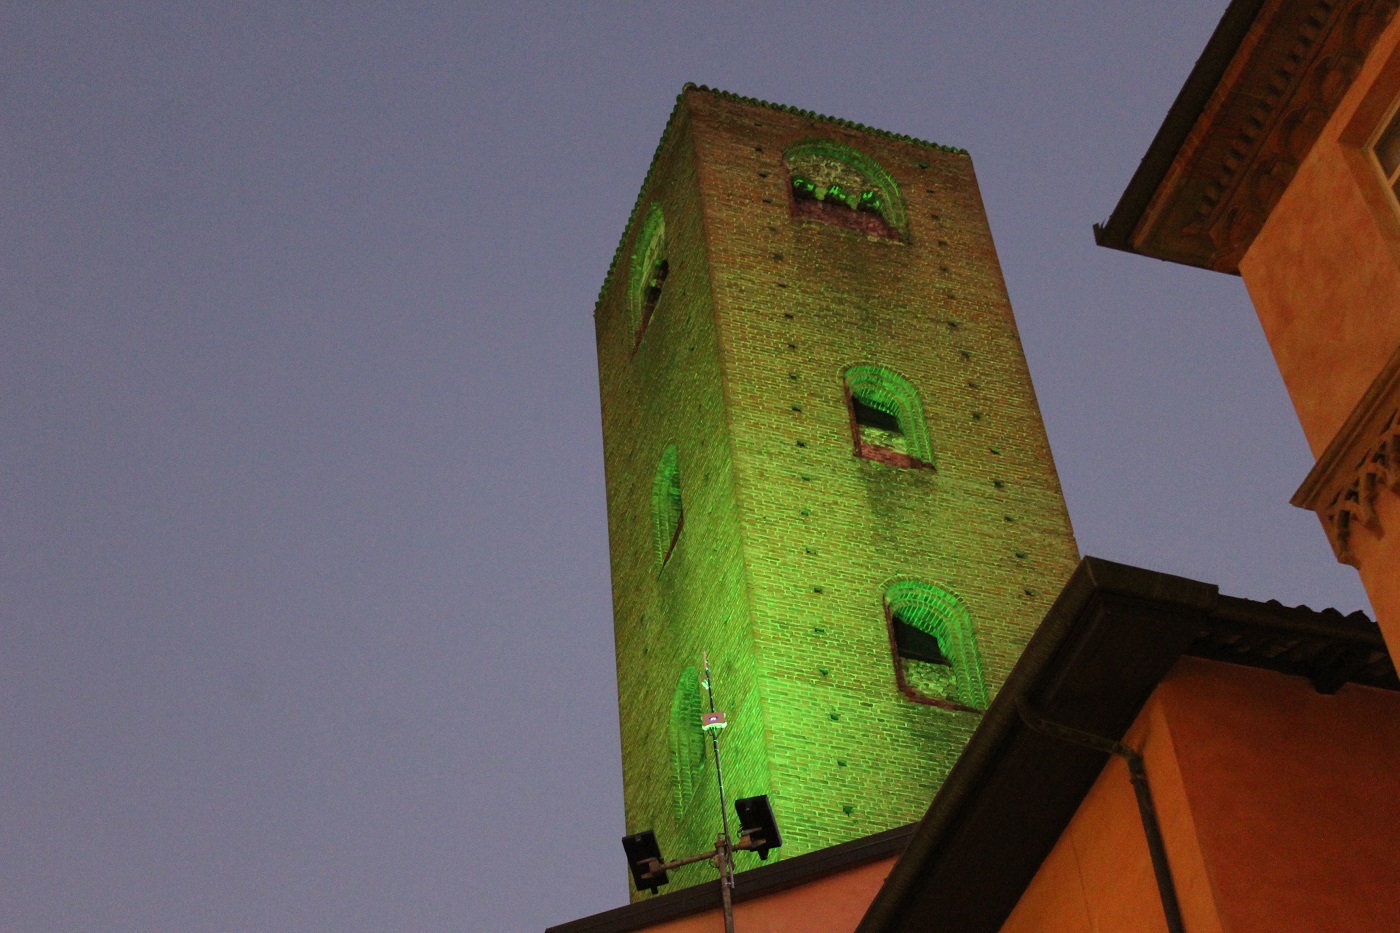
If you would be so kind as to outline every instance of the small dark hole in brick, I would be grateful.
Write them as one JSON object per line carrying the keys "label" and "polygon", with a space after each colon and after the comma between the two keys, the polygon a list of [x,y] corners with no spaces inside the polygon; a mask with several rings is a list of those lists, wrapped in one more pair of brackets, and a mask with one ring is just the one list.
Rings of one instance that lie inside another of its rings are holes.
{"label": "small dark hole in brick", "polygon": [[758,175],[761,178],[765,178],[769,177],[769,173],[767,172],[759,172]]}
{"label": "small dark hole in brick", "polygon": [[951,330],[955,330],[959,329],[960,325],[957,321],[950,320],[946,322],[949,329]]}
{"label": "small dark hole in brick", "polygon": [[759,152],[763,152],[763,150],[762,146],[760,146],[756,145],[755,147],[754,145],[754,151]]}
{"label": "small dark hole in brick", "polygon": [[993,447],[988,450],[993,454],[999,456],[1001,453],[1001,449]]}
{"label": "small dark hole in brick", "polygon": [[927,170],[929,167],[929,163],[923,162],[919,162],[918,165],[921,170]]}
{"label": "small dark hole in brick", "polygon": [[773,253],[772,258],[776,261],[783,261],[784,257],[783,253]]}
{"label": "small dark hole in brick", "polygon": [[998,479],[993,481],[994,487],[998,489],[1004,489],[1005,485],[1004,481]]}
{"label": "small dark hole in brick", "polygon": [[1019,559],[1026,559],[1029,555],[1023,551],[1016,551],[1015,556]]}
{"label": "small dark hole in brick", "polygon": [[763,198],[762,201],[767,204],[772,204],[774,203],[772,199],[770,198]]}
{"label": "small dark hole in brick", "polygon": [[936,221],[940,221],[941,219],[940,215],[936,213],[930,215],[932,220]]}
{"label": "small dark hole in brick", "polygon": [[[835,712],[830,712],[829,716],[832,721],[840,721],[840,714]],[[850,812],[849,808],[847,808],[847,812]]]}
{"label": "small dark hole in brick", "polygon": [[814,634],[825,634],[826,630],[822,627],[818,626],[814,626],[812,630]]}
{"label": "small dark hole in brick", "polygon": [[796,349],[797,347],[796,343],[789,342],[787,346],[788,346],[789,349]]}
{"label": "small dark hole in brick", "polygon": [[817,550],[810,548],[805,548],[805,553],[809,555],[817,555]]}
{"label": "small dark hole in brick", "polygon": [[972,412],[972,419],[975,421],[980,421],[983,417],[982,413],[978,412]]}
{"label": "small dark hole in brick", "polygon": [[796,442],[796,446],[800,448],[804,448],[808,445],[803,441],[799,440]]}
{"label": "small dark hole in brick", "polygon": [[949,273],[949,268],[945,265],[940,265],[939,268],[940,272],[945,273]]}
{"label": "small dark hole in brick", "polygon": [[968,388],[978,389],[979,385],[973,381],[968,381],[967,384]]}
{"label": "small dark hole in brick", "polygon": [[1034,597],[1036,595],[1036,591],[1028,588],[1023,590],[1024,594],[1028,596]]}
{"label": "small dark hole in brick", "polygon": [[777,283],[777,287],[782,288],[786,288],[788,287],[786,283]]}
{"label": "small dark hole in brick", "polygon": [[938,245],[940,248],[944,248],[948,245],[946,240],[938,239]]}
{"label": "small dark hole in brick", "polygon": [[965,360],[971,360],[971,353],[965,350],[961,350],[960,353],[961,357]]}
{"label": "small dark hole in brick", "polygon": [[813,592],[821,595],[824,591],[822,587],[818,586],[813,586]]}
{"label": "small dark hole in brick", "polygon": [[850,805],[843,805],[842,808],[843,812],[847,815],[852,815],[854,811],[854,807]]}
{"label": "small dark hole in brick", "polygon": [[837,762],[838,767],[847,767],[847,761],[843,759],[838,759]]}
{"label": "small dark hole in brick", "polygon": [[789,312],[790,313],[784,313],[784,318],[789,320],[794,319],[794,314]]}
{"label": "small dark hole in brick", "polygon": [[802,412],[802,406],[798,405],[791,406],[791,410],[795,412]]}
{"label": "small dark hole in brick", "polygon": [[1009,523],[1014,523],[1014,518],[1009,515],[1004,515],[1003,518],[1004,522]]}
{"label": "small dark hole in brick", "polygon": [[810,517],[810,511],[806,509],[802,509],[799,514],[803,517]]}
{"label": "small dark hole in brick", "polygon": [[808,475],[802,474],[804,475],[800,475],[801,480],[806,481],[811,481],[812,477]]}
{"label": "small dark hole in brick", "polygon": [[790,373],[788,377],[792,380],[799,380],[800,378],[799,374],[795,373]]}
{"label": "small dark hole in brick", "polygon": [[925,191],[929,194],[936,194],[936,192],[934,189],[930,189],[926,188]]}

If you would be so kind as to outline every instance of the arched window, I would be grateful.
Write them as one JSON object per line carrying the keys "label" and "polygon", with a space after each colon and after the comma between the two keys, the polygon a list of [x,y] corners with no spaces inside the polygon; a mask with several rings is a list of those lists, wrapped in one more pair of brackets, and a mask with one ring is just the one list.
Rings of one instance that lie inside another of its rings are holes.
{"label": "arched window", "polygon": [[848,146],[825,140],[815,140],[796,144],[785,151],[784,156],[791,180],[792,216],[845,226],[873,236],[892,239],[904,239],[907,234],[907,217],[903,199],[896,182],[875,160]]}
{"label": "arched window", "polygon": [[657,306],[669,269],[664,217],[659,204],[652,204],[635,242],[630,268],[627,301],[635,349],[641,342]]}
{"label": "arched window", "polygon": [[856,455],[900,467],[934,467],[934,458],[925,420],[922,400],[910,381],[890,370],[875,366],[862,365],[849,368],[845,374],[845,387]]}
{"label": "arched window", "polygon": [[652,496],[652,513],[655,551],[659,568],[664,566],[675,548],[683,523],[683,509],[677,449],[675,445],[668,445],[663,453],[654,477]]}
{"label": "arched window", "polygon": [[969,614],[960,600],[940,587],[912,581],[891,584],[885,592],[886,614],[899,689],[912,699],[955,708],[981,710],[987,707],[987,693],[978,650]]}
{"label": "arched window", "polygon": [[698,673],[695,667],[687,667],[678,680],[673,696],[670,713],[670,744],[673,778],[673,798],[676,821],[681,822],[704,777],[705,769],[705,740],[701,724],[702,704]]}

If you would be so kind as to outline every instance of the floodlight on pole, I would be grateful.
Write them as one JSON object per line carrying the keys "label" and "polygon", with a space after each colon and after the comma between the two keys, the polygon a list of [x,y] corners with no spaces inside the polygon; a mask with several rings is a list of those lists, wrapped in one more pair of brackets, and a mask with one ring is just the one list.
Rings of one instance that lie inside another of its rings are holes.
{"label": "floodlight on pole", "polygon": [[654,895],[669,879],[668,872],[682,866],[706,860],[711,861],[719,872],[725,928],[726,933],[734,933],[732,894],[734,883],[733,852],[737,850],[755,851],[765,861],[770,850],[783,845],[767,795],[737,799],[734,806],[741,826],[737,842],[730,837],[722,767],[718,739],[728,722],[724,713],[716,709],[708,653],[703,656],[704,675],[701,684],[706,690],[710,709],[700,715],[700,728],[710,737],[715,763],[721,822],[721,830],[712,851],[668,861],[662,858],[654,833],[650,829],[627,836],[622,839],[636,890],[650,889]]}
{"label": "floodlight on pole", "polygon": [[657,893],[660,886],[668,883],[669,879],[654,832],[648,830],[624,837],[622,841],[635,886],[639,891],[649,887],[653,895]]}
{"label": "floodlight on pole", "polygon": [[740,821],[740,839],[734,848],[747,849],[755,852],[761,860],[766,860],[770,850],[782,846],[781,836],[767,795],[759,795],[754,797],[742,798],[735,801],[735,808]]}

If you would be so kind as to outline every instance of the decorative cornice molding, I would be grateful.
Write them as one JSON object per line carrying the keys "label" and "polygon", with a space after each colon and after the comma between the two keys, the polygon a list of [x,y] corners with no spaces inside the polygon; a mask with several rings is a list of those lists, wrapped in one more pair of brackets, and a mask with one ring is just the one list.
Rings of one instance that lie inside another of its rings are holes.
{"label": "decorative cornice molding", "polygon": [[1240,261],[1353,82],[1382,32],[1400,9],[1400,0],[1311,0],[1307,2],[1266,3],[1218,85],[1133,228],[1129,248],[1142,254],[1235,274]]}
{"label": "decorative cornice molding", "polygon": [[1351,546],[1354,529],[1361,526],[1378,537],[1385,533],[1375,509],[1375,499],[1385,488],[1400,495],[1400,348],[1398,346],[1290,501],[1296,506],[1317,512],[1339,562],[1360,567]]}

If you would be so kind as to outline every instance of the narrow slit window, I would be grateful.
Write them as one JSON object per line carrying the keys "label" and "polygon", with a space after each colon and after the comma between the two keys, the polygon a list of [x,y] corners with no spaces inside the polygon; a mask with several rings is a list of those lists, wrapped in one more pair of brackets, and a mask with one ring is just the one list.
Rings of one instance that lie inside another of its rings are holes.
{"label": "narrow slit window", "polygon": [[651,272],[645,293],[641,327],[644,331],[654,312],[661,295],[663,286],[669,271],[669,264],[667,259],[663,256],[656,264]]}
{"label": "narrow slit window", "polygon": [[676,823],[682,822],[703,780],[705,772],[705,738],[701,727],[702,701],[697,668],[687,667],[680,676],[674,691],[670,714],[670,748],[672,757],[673,803]]}
{"label": "narrow slit window", "polygon": [[676,546],[683,526],[684,515],[677,447],[670,444],[664,451],[655,473],[652,494],[652,507],[654,540],[658,569],[663,568],[669,560]]}
{"label": "narrow slit window", "polygon": [[633,340],[633,351],[639,348],[661,300],[670,270],[664,217],[659,206],[653,204],[638,235],[632,258],[628,294],[629,318]]}

